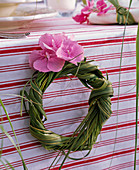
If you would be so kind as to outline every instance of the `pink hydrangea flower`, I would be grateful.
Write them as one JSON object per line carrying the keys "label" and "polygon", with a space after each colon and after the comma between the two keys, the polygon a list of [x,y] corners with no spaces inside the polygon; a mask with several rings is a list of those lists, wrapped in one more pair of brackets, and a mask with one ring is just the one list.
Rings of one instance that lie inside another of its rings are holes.
{"label": "pink hydrangea flower", "polygon": [[81,10],[81,14],[78,14],[72,18],[75,20],[75,21],[80,23],[81,24],[87,21],[87,24],[89,22],[88,19],[88,17],[92,11],[94,4],[94,0],[91,1],[91,2],[88,0],[86,0],[86,4],[88,4]]}
{"label": "pink hydrangea flower", "polygon": [[38,51],[36,50],[32,52],[29,58],[29,61],[30,67],[41,72],[48,72],[52,71],[55,72],[59,72],[63,67],[65,63],[65,61],[68,61],[73,63],[76,64],[82,60],[83,60],[84,54],[83,49],[77,42],[73,41],[63,34],[56,34],[52,35],[50,34],[46,34],[42,36],[41,35],[39,42],[40,45],[42,49]]}
{"label": "pink hydrangea flower", "polygon": [[80,46],[77,42],[73,41],[69,41],[69,39],[65,39],[62,43],[60,48],[58,49],[56,53],[58,58],[65,59],[63,60],[68,61],[76,65],[77,65],[77,63],[81,61],[81,59],[82,61],[84,57],[83,53],[83,49],[82,46]]}
{"label": "pink hydrangea flower", "polygon": [[104,14],[109,10],[111,10],[109,9],[113,6],[111,5],[107,8],[106,9],[107,5],[104,1],[105,0],[98,0],[96,4],[96,6],[98,10],[98,14],[96,15],[100,15]]}

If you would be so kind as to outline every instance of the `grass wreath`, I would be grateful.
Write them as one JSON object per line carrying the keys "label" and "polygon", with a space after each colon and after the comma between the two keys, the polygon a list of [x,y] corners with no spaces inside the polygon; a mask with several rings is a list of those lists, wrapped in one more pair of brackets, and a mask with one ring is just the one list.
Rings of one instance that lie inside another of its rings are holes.
{"label": "grass wreath", "polygon": [[[113,94],[113,90],[111,82],[106,79],[96,65],[92,65],[91,61],[86,61],[86,59],[77,63],[73,60],[82,60],[82,47],[77,44],[77,42],[70,40],[64,35],[63,39],[59,40],[61,44],[57,44],[57,48],[55,51],[57,58],[58,56],[57,52],[61,47],[65,40],[69,42],[68,47],[73,48],[72,44],[75,46],[77,51],[80,52],[77,58],[73,57],[72,63],[71,64],[71,59],[65,60],[61,70],[56,72],[52,71],[44,72],[36,71],[33,75],[30,81],[30,86],[29,93],[26,92],[24,88],[20,95],[24,96],[25,95],[28,100],[29,106],[28,111],[24,100],[24,103],[26,112],[30,115],[30,124],[29,128],[30,132],[34,137],[38,139],[42,146],[48,150],[53,150],[58,151],[58,150],[65,154],[65,157],[61,165],[60,169],[69,155],[71,151],[77,151],[88,150],[88,155],[96,141],[98,135],[99,135],[103,125],[106,121],[111,115],[112,111],[111,110],[111,98]],[[77,128],[71,137],[66,137],[55,133],[45,128],[44,123],[47,119],[46,114],[43,108],[43,101],[42,103],[43,94],[45,91],[51,84],[55,79],[66,76],[70,76],[72,75],[76,76],[81,82],[85,86],[91,90],[91,93],[88,101],[89,107],[88,112],[84,119]],[[39,53],[36,51],[33,55],[36,59],[30,59],[30,65],[36,67],[33,63],[37,61],[37,57],[35,56],[45,54],[45,58],[47,59],[47,63],[48,65],[48,58],[46,58],[46,54],[52,57],[53,52],[55,52],[50,49],[56,46],[58,36],[62,37],[63,35],[55,35],[54,36],[46,34],[42,37],[41,37],[39,42],[43,48],[45,47],[46,52],[39,51]],[[46,40],[43,39],[49,36],[49,44],[46,45]],[[64,47],[63,49],[68,51],[68,54],[72,53],[69,49]],[[43,68],[47,70],[53,67],[47,65],[47,68]],[[60,54],[62,55],[63,53],[61,50]],[[40,59],[44,62],[43,58]],[[50,37],[52,38],[50,42]],[[41,41],[43,40],[43,44]],[[40,64],[38,67],[40,68]],[[32,58],[32,55],[30,57]]]}

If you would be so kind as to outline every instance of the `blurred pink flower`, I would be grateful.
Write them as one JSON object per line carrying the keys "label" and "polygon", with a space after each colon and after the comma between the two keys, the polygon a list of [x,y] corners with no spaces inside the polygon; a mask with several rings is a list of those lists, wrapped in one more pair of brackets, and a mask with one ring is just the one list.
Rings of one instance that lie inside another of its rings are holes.
{"label": "blurred pink flower", "polygon": [[105,0],[98,0],[96,4],[96,6],[98,10],[98,14],[96,15],[100,15],[104,14],[109,10],[111,10],[109,9],[113,6],[111,5],[107,8],[106,9],[107,5],[104,1]]}
{"label": "blurred pink flower", "polygon": [[75,20],[75,21],[80,23],[81,24],[87,21],[87,19],[89,15],[85,15],[82,13],[80,14],[78,14],[72,18]]}
{"label": "blurred pink flower", "polygon": [[91,2],[88,0],[86,0],[86,4],[88,4],[81,10],[81,14],[78,14],[72,18],[75,20],[75,21],[80,23],[81,24],[87,21],[88,24],[88,17],[92,11],[94,4],[94,0],[91,1]]}
{"label": "blurred pink flower", "polygon": [[41,72],[48,72],[52,71],[55,72],[59,72],[63,67],[66,61],[73,62],[71,63],[77,64],[77,62],[80,62],[83,58],[83,49],[77,42],[73,41],[63,34],[53,34],[55,35],[49,34],[44,34],[44,35],[40,37],[39,43],[42,49],[38,51],[36,50],[32,52],[29,58],[29,61],[30,67]]}

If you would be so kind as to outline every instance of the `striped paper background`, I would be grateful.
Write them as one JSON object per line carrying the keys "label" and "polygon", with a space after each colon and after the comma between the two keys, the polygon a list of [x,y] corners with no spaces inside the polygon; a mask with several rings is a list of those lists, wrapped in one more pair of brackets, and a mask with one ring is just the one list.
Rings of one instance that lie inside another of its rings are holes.
{"label": "striped paper background", "polygon": [[[45,150],[35,138],[31,136],[28,129],[29,125],[29,117],[23,109],[23,117],[20,116],[20,98],[17,96],[26,83],[30,78],[33,72],[29,67],[28,58],[32,50],[39,49],[38,41],[39,37],[45,33],[58,33],[65,32],[68,36],[73,35],[75,36],[75,40],[84,47],[86,57],[90,60],[94,59],[96,64],[97,64],[104,74],[108,72],[110,81],[113,83],[114,92],[114,96],[112,99],[112,117],[108,120],[104,126],[96,144],[87,158],[81,160],[75,161],[67,159],[62,169],[67,170],[73,169],[76,170],[117,170],[122,169],[133,170],[135,129],[135,100],[136,96],[135,92],[136,52],[135,40],[136,40],[137,25],[127,26],[124,44],[122,65],[121,70],[120,94],[119,99],[119,109],[117,113],[118,101],[118,90],[119,80],[121,44],[122,44],[124,27],[116,25],[108,25],[102,26],[98,25],[80,25],[76,23],[70,18],[49,18],[47,19],[35,21],[24,29],[20,29],[19,31],[31,31],[31,35],[27,39],[13,40],[0,39],[0,95],[8,112],[18,138],[24,159],[29,170],[47,170],[57,153]],[[88,99],[90,91],[83,86],[76,78],[68,79],[61,78],[54,81],[44,94],[44,108],[48,117],[48,120],[45,125],[49,129],[59,134],[70,136],[87,113],[88,105]],[[23,169],[21,160],[14,147],[6,137],[4,136],[3,158],[6,158],[15,168],[17,170]],[[5,114],[3,112],[3,119],[4,127],[13,137],[13,134]],[[77,158],[83,156],[87,152],[78,152],[70,155]],[[58,170],[61,160],[56,166],[51,169]],[[137,167],[139,164],[139,156],[137,151]],[[4,170],[5,168],[0,163],[0,169]]]}

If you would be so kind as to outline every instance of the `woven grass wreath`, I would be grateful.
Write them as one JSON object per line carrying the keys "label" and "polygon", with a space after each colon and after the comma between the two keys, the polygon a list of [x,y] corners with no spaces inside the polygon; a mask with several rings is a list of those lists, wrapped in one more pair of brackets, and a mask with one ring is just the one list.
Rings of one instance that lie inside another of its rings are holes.
{"label": "woven grass wreath", "polygon": [[[96,65],[92,65],[91,61],[82,60],[83,58],[83,48],[76,42],[70,39],[63,34],[57,34],[53,35],[49,34],[44,34],[40,39],[39,43],[42,49],[38,51],[33,51],[29,58],[30,66],[38,70],[33,75],[30,81],[30,89],[28,94],[24,88],[21,92],[21,95],[26,97],[28,99],[29,109],[27,110],[26,104],[25,100],[24,103],[26,112],[30,115],[30,124],[29,128],[30,132],[34,137],[38,139],[42,146],[48,150],[52,150],[59,151],[65,154],[65,157],[61,165],[60,169],[69,155],[71,151],[78,151],[89,150],[88,155],[96,141],[98,135],[99,135],[103,125],[106,121],[111,115],[111,98],[113,94],[112,84],[103,76],[101,72]],[[81,82],[85,86],[91,90],[91,93],[88,101],[89,107],[88,112],[84,119],[77,128],[71,137],[66,137],[55,133],[45,128],[44,123],[47,119],[46,113],[43,108],[42,96],[45,91],[51,84],[55,79],[66,76],[72,76],[70,75],[76,76]],[[52,64],[52,60],[57,63]],[[45,72],[41,71],[45,70]]]}

